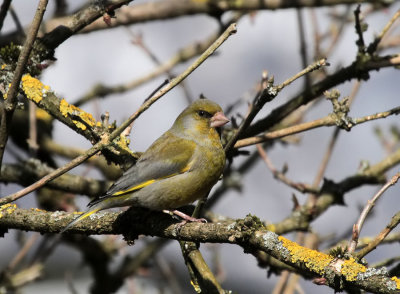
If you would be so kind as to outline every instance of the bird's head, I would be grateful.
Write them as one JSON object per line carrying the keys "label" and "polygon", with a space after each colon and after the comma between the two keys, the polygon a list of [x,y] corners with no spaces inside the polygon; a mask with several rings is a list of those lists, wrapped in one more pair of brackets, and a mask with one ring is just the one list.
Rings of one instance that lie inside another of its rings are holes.
{"label": "bird's head", "polygon": [[224,114],[221,107],[216,103],[210,100],[206,99],[198,99],[186,108],[178,117],[173,125],[172,130],[176,130],[182,132],[188,135],[199,136],[205,136],[212,135],[213,133],[217,134],[217,129],[229,122],[229,121]]}

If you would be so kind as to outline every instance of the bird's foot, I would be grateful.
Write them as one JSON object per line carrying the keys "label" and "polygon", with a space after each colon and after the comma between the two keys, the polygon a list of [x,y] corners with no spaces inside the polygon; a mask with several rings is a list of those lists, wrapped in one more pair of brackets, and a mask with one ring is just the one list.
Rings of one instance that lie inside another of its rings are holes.
{"label": "bird's foot", "polygon": [[173,211],[167,210],[163,210],[163,212],[172,215],[176,215],[182,218],[183,219],[182,224],[183,225],[187,223],[188,222],[192,222],[207,223],[207,220],[203,218],[198,218],[192,217],[180,211],[176,210],[171,210]]}

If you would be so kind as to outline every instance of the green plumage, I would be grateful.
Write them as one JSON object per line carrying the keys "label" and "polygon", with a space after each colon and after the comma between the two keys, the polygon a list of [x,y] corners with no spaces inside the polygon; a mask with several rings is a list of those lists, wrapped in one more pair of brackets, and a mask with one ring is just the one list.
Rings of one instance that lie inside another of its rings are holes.
{"label": "green plumage", "polygon": [[206,99],[199,99],[186,108],[178,117],[171,128],[159,138],[144,152],[135,165],[126,171],[110,188],[103,196],[89,203],[90,209],[70,224],[64,231],[71,227],[92,213],[107,208],[125,206],[140,206],[155,210],[166,210],[175,209],[193,202],[205,196],[221,176],[225,163],[225,154],[216,127],[220,127],[228,121],[222,113],[222,109],[218,104]]}

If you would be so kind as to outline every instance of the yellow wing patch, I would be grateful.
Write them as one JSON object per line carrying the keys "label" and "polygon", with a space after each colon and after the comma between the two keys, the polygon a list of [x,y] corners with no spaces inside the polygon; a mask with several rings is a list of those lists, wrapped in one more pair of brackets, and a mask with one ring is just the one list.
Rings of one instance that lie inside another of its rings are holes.
{"label": "yellow wing patch", "polygon": [[86,213],[85,213],[81,216],[79,218],[80,221],[99,211],[102,209],[99,208],[97,209],[95,209]]}
{"label": "yellow wing patch", "polygon": [[111,195],[113,196],[118,196],[134,192],[135,191],[145,187],[155,182],[156,181],[172,177],[173,176],[189,171],[192,166],[193,162],[192,160],[191,162],[183,168],[180,172],[176,173],[156,179],[152,179],[144,182],[138,185],[132,187],[126,190],[121,190]]}
{"label": "yellow wing patch", "polygon": [[112,196],[116,196],[133,192],[134,191],[142,188],[149,185],[157,180],[153,179],[152,179],[145,182],[130,188],[126,190],[122,190],[117,192],[113,194],[112,195]]}

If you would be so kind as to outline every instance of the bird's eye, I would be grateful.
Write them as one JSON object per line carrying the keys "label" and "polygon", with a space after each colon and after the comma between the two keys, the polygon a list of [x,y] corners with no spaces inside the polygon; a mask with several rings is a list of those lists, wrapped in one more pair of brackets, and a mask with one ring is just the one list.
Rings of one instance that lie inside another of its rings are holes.
{"label": "bird's eye", "polygon": [[198,115],[201,117],[211,117],[211,114],[205,111],[201,110],[199,112],[198,110]]}

